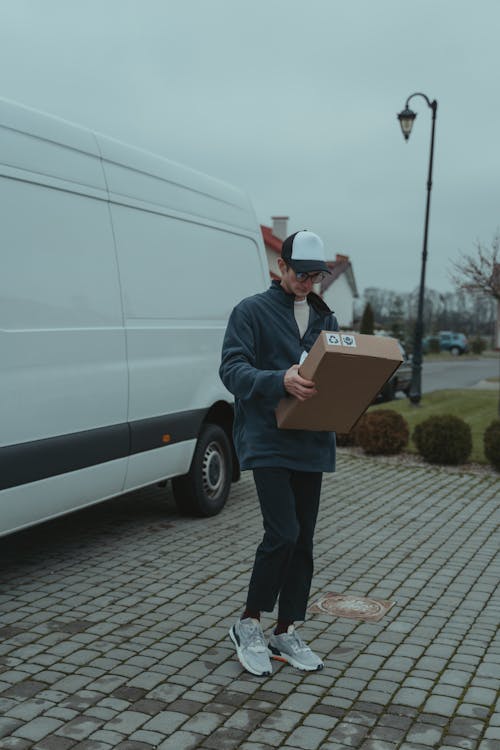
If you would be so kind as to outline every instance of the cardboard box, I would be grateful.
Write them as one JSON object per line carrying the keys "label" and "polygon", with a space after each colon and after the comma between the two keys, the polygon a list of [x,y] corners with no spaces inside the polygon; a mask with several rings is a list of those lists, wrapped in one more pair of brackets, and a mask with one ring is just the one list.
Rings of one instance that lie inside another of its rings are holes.
{"label": "cardboard box", "polygon": [[396,339],[386,337],[353,333],[322,331],[298,371],[304,378],[315,381],[319,394],[303,402],[291,396],[282,399],[276,409],[277,427],[284,429],[303,429],[317,431],[334,431],[347,434],[373,401],[389,378],[397,369],[403,360],[400,348]]}

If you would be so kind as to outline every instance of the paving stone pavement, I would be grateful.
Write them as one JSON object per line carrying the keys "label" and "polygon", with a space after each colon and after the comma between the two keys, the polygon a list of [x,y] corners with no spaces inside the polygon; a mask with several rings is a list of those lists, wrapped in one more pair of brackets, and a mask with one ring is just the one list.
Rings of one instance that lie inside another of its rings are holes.
{"label": "paving stone pavement", "polygon": [[[316,541],[316,568],[311,600],[327,590],[396,600],[396,604],[378,623],[311,614],[300,632],[326,660],[323,672],[303,673],[277,662],[272,676],[264,679],[243,673],[226,632],[241,609],[261,525],[253,484],[248,474],[236,485],[222,514],[212,519],[188,519],[178,516],[168,489],[149,488],[0,540],[0,749],[5,750],[149,750],[232,749],[343,750],[418,750],[441,749],[500,750],[500,643],[498,636],[500,601],[494,599],[500,571],[497,536],[500,480],[497,474],[478,475],[387,463],[340,452],[338,473],[325,477]],[[268,614],[262,622],[269,629],[274,619]]]}

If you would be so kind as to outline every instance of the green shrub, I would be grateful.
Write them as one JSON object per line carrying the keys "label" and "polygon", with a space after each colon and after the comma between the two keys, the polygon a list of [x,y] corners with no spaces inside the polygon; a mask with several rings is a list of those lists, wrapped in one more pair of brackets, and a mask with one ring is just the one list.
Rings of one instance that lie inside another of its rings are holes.
{"label": "green shrub", "polygon": [[486,457],[493,467],[498,471],[500,471],[500,419],[495,419],[486,429],[483,438],[484,452]]}
{"label": "green shrub", "polygon": [[481,336],[477,336],[470,341],[470,346],[472,353],[480,355],[486,348],[486,344],[484,340]]}
{"label": "green shrub", "polygon": [[364,415],[355,430],[356,440],[363,449],[365,453],[373,455],[381,454],[385,455],[396,454],[402,451],[408,443],[409,435],[409,429],[406,420],[394,410],[382,409]]}
{"label": "green shrub", "polygon": [[461,418],[453,415],[440,415],[431,417],[416,425],[412,437],[418,452],[424,459],[430,463],[448,465],[458,465],[464,463],[470,455],[472,448],[472,438],[470,426]]}

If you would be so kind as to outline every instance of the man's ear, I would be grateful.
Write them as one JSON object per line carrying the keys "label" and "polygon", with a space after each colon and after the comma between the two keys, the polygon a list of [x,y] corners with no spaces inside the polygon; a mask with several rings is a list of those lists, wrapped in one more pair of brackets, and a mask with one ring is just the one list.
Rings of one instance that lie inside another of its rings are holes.
{"label": "man's ear", "polygon": [[278,257],[277,261],[278,267],[281,273],[284,273],[286,270],[286,264],[284,260],[280,257]]}

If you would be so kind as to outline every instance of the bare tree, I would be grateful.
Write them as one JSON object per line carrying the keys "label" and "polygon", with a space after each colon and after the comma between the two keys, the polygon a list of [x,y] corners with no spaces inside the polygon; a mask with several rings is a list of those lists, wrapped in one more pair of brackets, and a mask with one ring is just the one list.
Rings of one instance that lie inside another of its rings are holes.
{"label": "bare tree", "polygon": [[[459,287],[454,291],[442,293],[426,286],[424,301],[424,327],[427,334],[432,334],[442,330],[459,331],[469,335],[495,336],[495,328],[497,317],[497,307],[500,311],[500,301],[484,292],[472,292]],[[356,300],[356,317],[359,325],[365,305],[369,303],[372,308],[377,327],[391,331],[393,336],[404,339],[406,346],[411,349],[417,311],[418,287],[409,293],[373,287],[367,287],[362,296]],[[396,332],[395,323],[397,318],[399,324]]]}
{"label": "bare tree", "polygon": [[405,319],[403,298],[399,295],[395,295],[393,299],[389,313],[391,328],[391,336],[398,339],[402,339],[404,335],[404,329]]}
{"label": "bare tree", "polygon": [[[463,255],[460,262],[454,263],[455,273],[452,278],[459,288],[472,292],[479,296],[487,296],[497,300],[497,325],[496,344],[500,339],[500,234],[497,230],[489,249],[485,247],[477,240],[475,255]],[[500,418],[500,388],[497,411]]]}
{"label": "bare tree", "polygon": [[460,288],[466,291],[488,295],[500,302],[500,233],[496,232],[490,247],[486,247],[477,240],[475,247],[477,251],[473,254],[462,254],[461,259],[453,264],[454,270],[451,275],[452,281]]}

